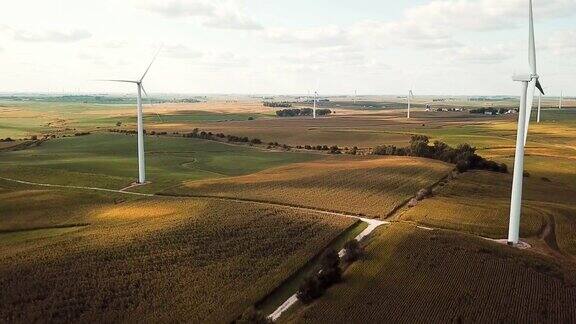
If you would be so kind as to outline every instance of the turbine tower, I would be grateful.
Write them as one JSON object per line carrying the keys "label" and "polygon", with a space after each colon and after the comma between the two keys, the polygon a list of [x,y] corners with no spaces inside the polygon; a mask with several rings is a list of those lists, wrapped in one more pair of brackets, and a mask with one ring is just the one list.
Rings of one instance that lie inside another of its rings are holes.
{"label": "turbine tower", "polygon": [[542,93],[539,94],[538,104],[537,119],[537,123],[540,123],[541,119],[541,105],[542,97]]}
{"label": "turbine tower", "polygon": [[317,101],[318,93],[316,90],[314,94],[313,107],[313,117],[315,120],[316,116],[316,111]]}
{"label": "turbine tower", "polygon": [[509,245],[515,245],[519,243],[519,237],[523,180],[524,162],[524,151],[534,94],[536,88],[544,95],[543,89],[539,81],[539,77],[537,73],[535,44],[533,20],[532,0],[529,0],[529,55],[530,75],[515,75],[512,80],[522,82],[521,90],[520,110],[518,116],[518,123],[516,145],[512,188],[508,242]]}
{"label": "turbine tower", "polygon": [[409,90],[408,96],[407,99],[407,118],[410,119],[411,100],[413,98],[413,94],[412,90]]}
{"label": "turbine tower", "polygon": [[563,92],[562,90],[560,95],[559,102],[559,109],[562,109],[563,107]]}
{"label": "turbine tower", "polygon": [[141,78],[137,80],[118,80],[114,79],[108,80],[101,80],[104,81],[116,82],[125,83],[131,83],[136,85],[137,89],[137,131],[138,153],[138,168],[139,172],[138,181],[139,184],[143,184],[146,182],[145,169],[144,137],[143,120],[142,97],[142,91],[148,98],[148,94],[143,86],[143,81],[154,62],[160,51],[160,48],[154,56]]}

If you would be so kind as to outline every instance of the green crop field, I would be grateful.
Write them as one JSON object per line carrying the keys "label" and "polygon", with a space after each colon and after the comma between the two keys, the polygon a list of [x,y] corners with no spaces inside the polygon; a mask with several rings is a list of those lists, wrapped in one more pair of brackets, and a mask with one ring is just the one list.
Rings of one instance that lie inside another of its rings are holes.
{"label": "green crop field", "polygon": [[[62,138],[50,140],[37,147],[19,151],[0,153],[0,174],[14,179],[55,184],[71,184],[79,186],[90,186],[114,189],[120,189],[131,184],[137,176],[136,137],[132,135],[104,134]],[[212,178],[242,175],[285,164],[313,160],[320,156],[300,153],[267,152],[247,147],[232,146],[211,141],[184,138],[147,136],[145,141],[146,145],[147,170],[148,178],[153,183],[141,189],[151,192],[179,184],[183,180]]]}

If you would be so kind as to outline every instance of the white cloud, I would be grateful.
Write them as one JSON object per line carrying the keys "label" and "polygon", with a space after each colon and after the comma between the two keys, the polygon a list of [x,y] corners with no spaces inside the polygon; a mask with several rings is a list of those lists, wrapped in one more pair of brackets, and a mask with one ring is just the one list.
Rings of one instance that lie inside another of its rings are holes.
{"label": "white cloud", "polygon": [[[518,26],[519,24],[527,21],[528,2],[524,0],[437,0],[407,10],[402,23],[409,26],[418,26],[423,29],[435,32],[443,32],[457,30],[479,31],[509,28]],[[534,6],[536,19],[563,17],[573,15],[576,8],[576,0],[549,0],[536,2]]]}
{"label": "white cloud", "polygon": [[216,7],[211,2],[205,1],[193,1],[172,0],[163,2],[156,1],[150,2],[144,7],[147,9],[167,17],[211,16],[216,13]]}
{"label": "white cloud", "polygon": [[[455,38],[455,34],[462,32],[480,32],[520,27],[527,24],[527,1],[523,0],[436,0],[407,9],[401,18],[393,21],[363,21],[352,26],[350,33],[353,38],[367,38],[371,41],[380,40],[377,44],[381,47],[396,45],[418,48],[435,49],[445,49],[459,47],[463,45]],[[535,15],[537,20],[570,16],[576,14],[576,0],[549,0],[537,2],[535,6]],[[488,61],[502,59],[502,54],[486,53],[491,55]]]}
{"label": "white cloud", "polygon": [[209,27],[223,29],[250,30],[258,30],[263,29],[263,26],[251,18],[242,14],[233,12],[226,12],[222,13],[219,13],[208,18],[203,22],[203,25]]}
{"label": "white cloud", "polygon": [[168,0],[161,3],[154,1],[144,5],[146,10],[156,13],[168,18],[178,18],[193,17],[199,19],[202,25],[211,28],[245,30],[258,30],[263,28],[263,26],[246,14],[233,2],[194,0]]}
{"label": "white cloud", "polygon": [[448,59],[462,61],[477,64],[496,64],[513,58],[514,49],[503,45],[491,46],[476,46],[470,45],[456,48],[445,51],[445,53]]}
{"label": "white cloud", "polygon": [[565,55],[569,56],[576,55],[576,29],[571,30],[562,30],[556,31],[551,34],[543,40],[541,48],[551,50],[554,54],[559,55]]}
{"label": "white cloud", "polygon": [[301,29],[288,29],[282,28],[268,29],[264,34],[265,38],[278,43],[289,44],[296,44],[308,46],[334,46],[343,44],[347,42],[347,33],[339,27],[335,26],[320,26],[322,27],[317,27]]}
{"label": "white cloud", "polygon": [[173,45],[169,46],[165,46],[160,54],[163,56],[180,59],[187,59],[200,58],[204,55],[201,51],[191,50],[188,46],[182,45]]}
{"label": "white cloud", "polygon": [[51,31],[33,32],[21,30],[13,30],[13,34],[15,39],[20,41],[31,42],[60,42],[62,43],[75,42],[90,38],[92,36],[91,33],[85,30],[59,31]]}
{"label": "white cloud", "polygon": [[109,40],[101,43],[101,47],[111,49],[115,49],[124,48],[128,46],[129,44],[127,41],[123,40]]}

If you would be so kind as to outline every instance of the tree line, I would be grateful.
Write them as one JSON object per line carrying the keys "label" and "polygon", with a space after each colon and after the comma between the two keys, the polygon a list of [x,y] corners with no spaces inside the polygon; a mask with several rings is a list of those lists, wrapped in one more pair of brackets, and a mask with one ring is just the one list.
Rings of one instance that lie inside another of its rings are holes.
{"label": "tree line", "polygon": [[[294,108],[292,109],[284,109],[276,111],[276,115],[279,117],[289,117],[308,116],[312,116],[313,114],[313,109],[311,108]],[[324,116],[329,115],[333,112],[329,109],[316,109],[316,115],[319,116]]]}
{"label": "tree line", "polygon": [[271,107],[275,108],[279,107],[288,108],[292,107],[292,103],[283,101],[284,102],[263,102],[263,105],[266,107]]}
{"label": "tree line", "polygon": [[479,114],[483,114],[487,113],[487,112],[495,115],[498,114],[503,114],[507,113],[509,109],[505,108],[487,108],[483,107],[481,108],[473,109],[469,110],[470,113]]}
{"label": "tree line", "polygon": [[460,144],[454,148],[443,142],[439,141],[434,141],[433,145],[430,145],[428,136],[423,135],[412,135],[410,145],[406,147],[398,147],[390,145],[377,146],[371,154],[380,155],[414,156],[440,160],[449,163],[455,164],[459,172],[464,172],[471,169],[476,169],[487,170],[496,172],[507,173],[508,169],[506,163],[498,163],[494,161],[490,161],[476,154],[476,148],[466,143]]}
{"label": "tree line", "polygon": [[[376,155],[413,156],[434,159],[449,163],[454,164],[459,172],[464,172],[471,169],[476,169],[504,173],[508,173],[508,168],[506,164],[488,160],[476,154],[476,148],[466,143],[453,147],[441,141],[435,140],[431,146],[429,137],[424,135],[412,135],[409,146],[403,147],[397,147],[393,145],[384,145],[378,146],[373,149],[371,154]],[[259,145],[265,143],[260,139],[243,136],[227,135],[223,133],[218,133],[208,132],[195,128],[192,132],[181,134],[173,131],[172,135],[181,136],[185,138],[195,138],[218,141],[226,141],[232,143],[243,143],[251,145]],[[300,145],[293,147],[289,145],[276,142],[270,142],[266,144],[268,149],[282,149],[288,151],[294,148],[302,150],[311,150],[322,151],[332,154],[345,154],[357,155],[359,150],[357,147],[350,148],[342,148],[335,145],[330,146],[326,145]],[[109,129],[110,132],[114,132],[128,134],[136,134],[136,130]],[[167,132],[156,132],[152,131],[148,135],[167,135]],[[147,134],[146,129],[143,133]]]}

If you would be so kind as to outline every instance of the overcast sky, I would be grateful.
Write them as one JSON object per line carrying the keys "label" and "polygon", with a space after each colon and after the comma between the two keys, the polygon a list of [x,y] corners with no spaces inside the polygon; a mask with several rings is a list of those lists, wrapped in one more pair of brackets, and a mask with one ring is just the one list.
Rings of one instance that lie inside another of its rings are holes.
{"label": "overcast sky", "polygon": [[[351,94],[357,88],[359,94],[402,94],[411,86],[416,94],[469,95],[517,94],[520,86],[511,81],[511,75],[528,71],[527,51],[528,29],[527,12],[528,0],[277,0],[36,0],[2,0],[0,7],[0,92],[25,91],[54,92],[132,92],[129,85],[101,83],[90,80],[106,78],[136,78],[143,72],[157,48],[163,43],[163,49],[147,78],[146,86],[150,93],[245,93],[300,94],[317,88],[321,94]],[[551,96],[561,91],[576,96],[576,0],[534,0],[539,73]]]}

